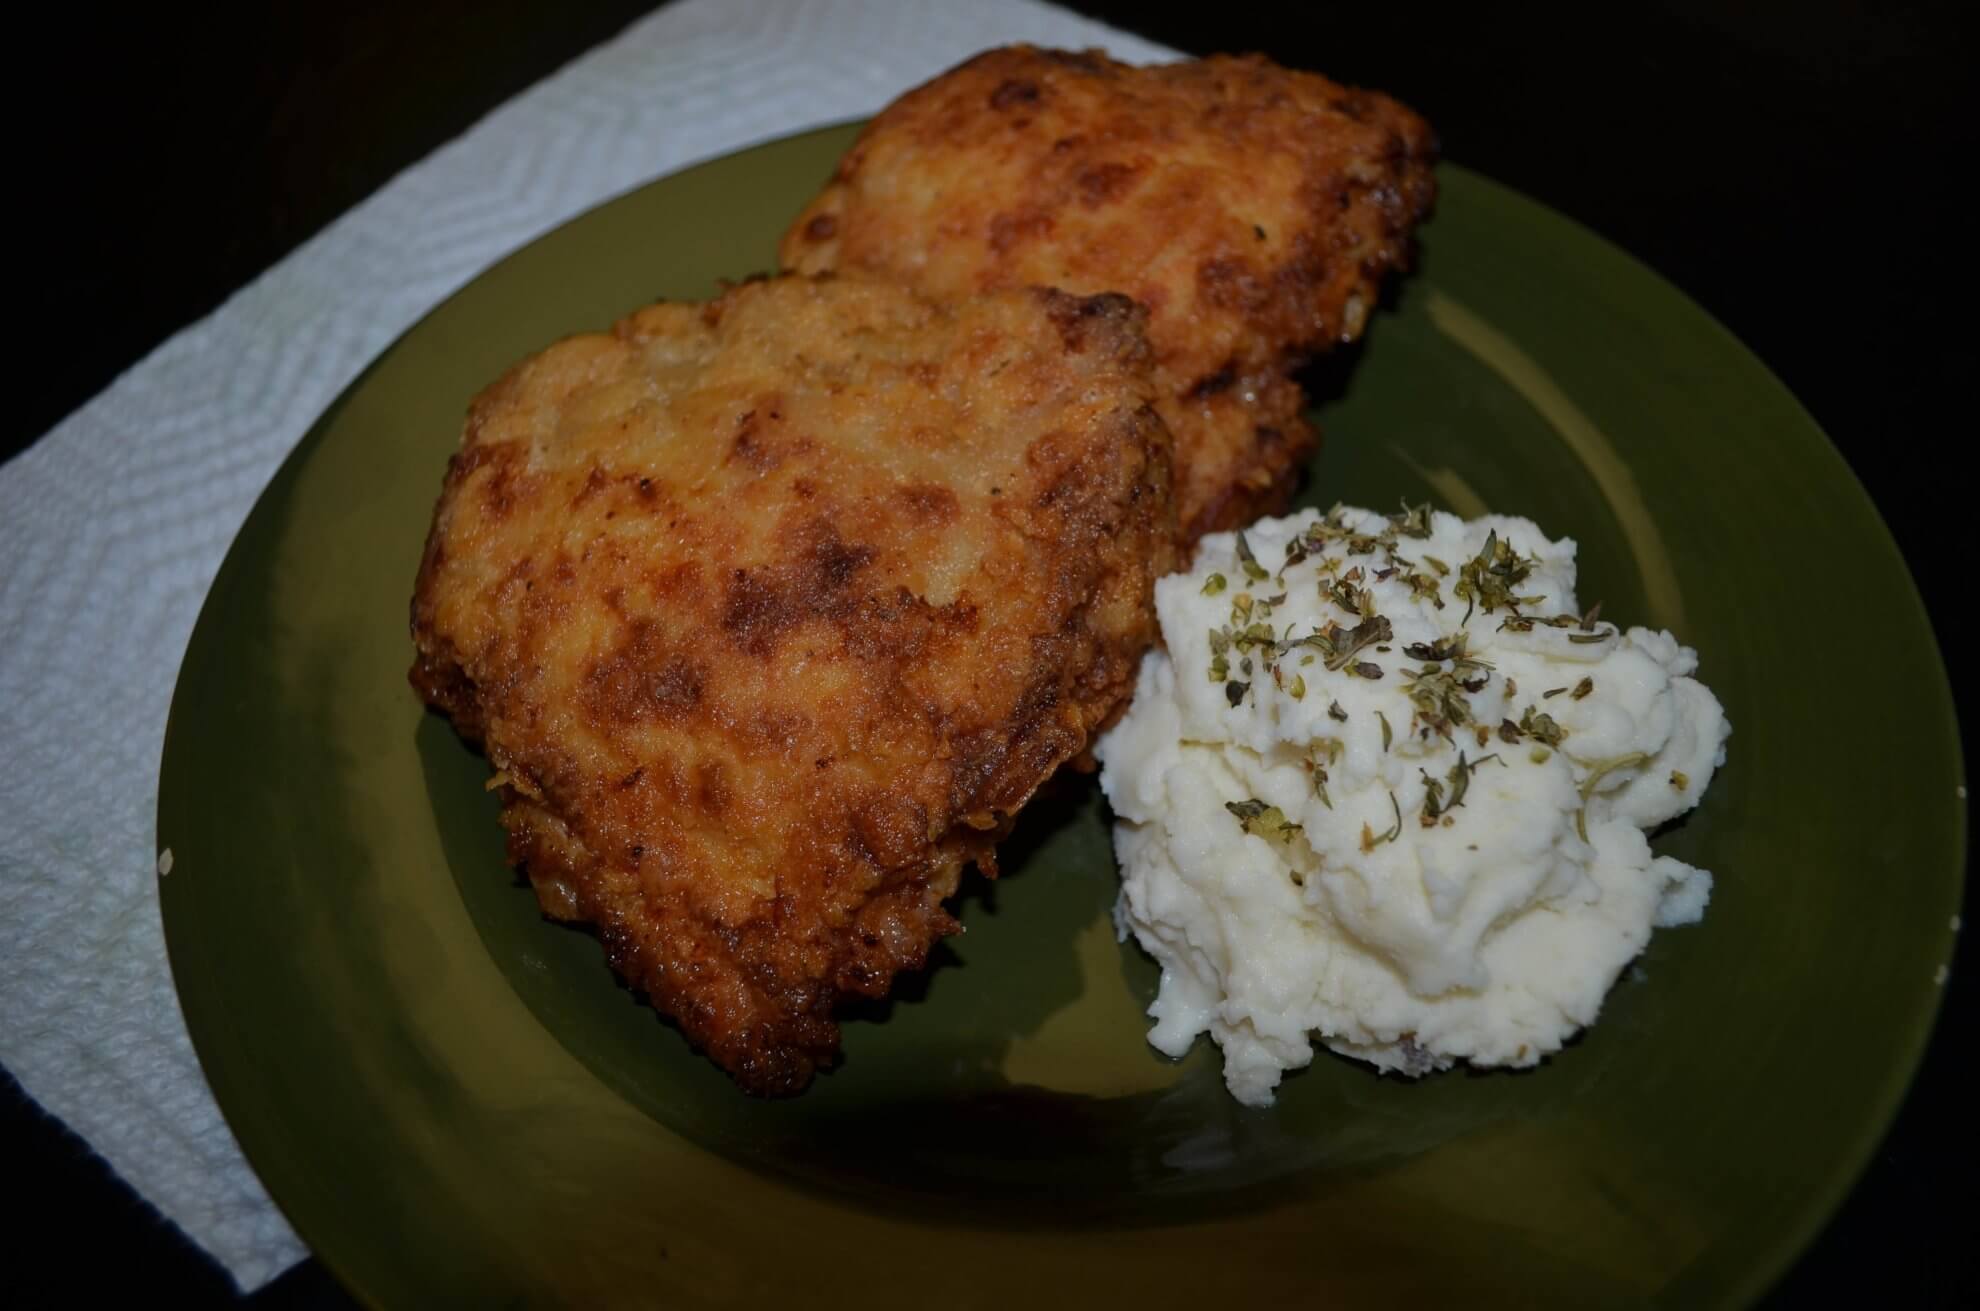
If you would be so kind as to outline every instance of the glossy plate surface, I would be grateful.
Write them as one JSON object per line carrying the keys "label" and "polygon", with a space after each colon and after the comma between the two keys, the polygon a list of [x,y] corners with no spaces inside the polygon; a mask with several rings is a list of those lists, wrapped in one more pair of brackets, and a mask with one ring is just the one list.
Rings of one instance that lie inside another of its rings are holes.
{"label": "glossy plate surface", "polygon": [[1592,1032],[1537,1071],[1400,1082],[1324,1054],[1264,1112],[1230,1102],[1208,1041],[1172,1064],[1142,1040],[1154,967],[1108,925],[1116,875],[1091,780],[1067,780],[1025,814],[995,887],[973,879],[939,968],[846,1026],[844,1065],[795,1101],[750,1101],[612,979],[592,938],[541,920],[531,893],[504,865],[484,766],[407,689],[406,602],[441,473],[472,393],[520,356],[659,297],[696,297],[771,262],[776,236],[851,139],[840,127],[770,144],[663,179],[580,218],[481,275],[380,357],[301,443],[254,510],[216,580],[185,659],[164,751],[158,838],[175,856],[161,892],[171,958],[188,1022],[215,1093],[255,1167],[299,1231],[354,1292],[377,1304],[744,1304],[1005,1307],[1014,1299],[1285,1299],[1324,1305],[1738,1305],[1762,1291],[1839,1201],[1893,1112],[1928,1034],[1953,936],[1965,839],[1955,724],[1943,669],[1915,590],[1874,508],[1804,411],[1722,328],[1647,270],[1569,221],[1463,169],[1448,167],[1421,264],[1350,369],[1331,368],[1309,500],[1518,512],[1582,544],[1582,595],[1616,621],[1668,626],[1694,646],[1735,727],[1730,760],[1700,811],[1657,846],[1718,875],[1705,923],[1660,934]]}

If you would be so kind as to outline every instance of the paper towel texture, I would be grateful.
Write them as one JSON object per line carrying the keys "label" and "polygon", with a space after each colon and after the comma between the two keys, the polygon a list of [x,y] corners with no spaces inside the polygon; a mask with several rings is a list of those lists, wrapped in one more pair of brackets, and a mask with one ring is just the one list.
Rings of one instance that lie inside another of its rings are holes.
{"label": "paper towel texture", "polygon": [[37,1100],[88,1140],[126,1180],[253,1289],[304,1253],[241,1156],[200,1074],[172,988],[159,921],[154,823],[160,748],[178,665],[207,586],[254,499],[305,429],[367,362],[423,313],[501,256],[599,201],[686,164],[812,126],[871,113],[901,91],[987,46],[1018,40],[1065,46],[1102,45],[1130,61],[1165,58],[1163,49],[1030,0],[688,0],[652,15],[503,106],[328,227],[201,322],[183,330],[0,471],[0,811],[11,818],[0,836],[0,1060]]}

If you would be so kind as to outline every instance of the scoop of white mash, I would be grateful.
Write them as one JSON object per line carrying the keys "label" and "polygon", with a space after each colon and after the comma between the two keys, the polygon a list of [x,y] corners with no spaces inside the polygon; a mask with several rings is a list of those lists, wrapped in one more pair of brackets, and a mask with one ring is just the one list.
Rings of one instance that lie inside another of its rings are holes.
{"label": "scoop of white mash", "polygon": [[1243,1103],[1269,1104],[1283,1072],[1309,1063],[1314,1038],[1336,1051],[1415,1076],[1454,1064],[1532,1066],[1596,1017],[1608,988],[1656,928],[1698,921],[1710,895],[1711,875],[1651,851],[1643,832],[1694,806],[1723,758],[1729,727],[1716,697],[1693,677],[1697,656],[1666,632],[1619,628],[1581,613],[1575,595],[1575,546],[1520,518],[1338,509],[1267,521],[1202,540],[1193,571],[1161,579],[1155,593],[1165,647],[1146,656],[1130,712],[1097,745],[1123,882],[1115,918],[1163,967],[1150,1043],[1177,1057],[1205,1030],[1222,1046],[1228,1088]]}

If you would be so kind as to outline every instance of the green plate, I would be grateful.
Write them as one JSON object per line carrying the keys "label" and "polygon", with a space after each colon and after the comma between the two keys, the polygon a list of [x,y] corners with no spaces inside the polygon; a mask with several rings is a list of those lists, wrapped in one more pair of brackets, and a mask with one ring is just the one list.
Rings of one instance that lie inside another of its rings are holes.
{"label": "green plate", "polygon": [[1694,645],[1736,728],[1730,761],[1698,812],[1658,844],[1719,876],[1704,924],[1659,935],[1588,1035],[1535,1072],[1396,1081],[1324,1054],[1265,1111],[1234,1105],[1207,1042],[1171,1064],[1142,1039],[1155,970],[1109,929],[1115,878],[1094,785],[1069,778],[1024,816],[995,887],[974,881],[936,969],[846,1025],[844,1065],[795,1101],[750,1101],[612,979],[592,938],[541,920],[531,893],[504,865],[483,765],[407,689],[406,603],[440,475],[471,394],[518,357],[658,297],[696,297],[772,261],[775,238],[851,138],[836,127],[686,170],[601,207],[493,267],[389,348],[307,435],[259,501],[219,573],[185,658],[164,749],[158,839],[175,857],[160,894],[182,1006],[214,1092],[253,1165],[303,1237],[353,1291],[373,1304],[767,1304],[996,1307],[1023,1300],[1299,1298],[1304,1304],[1715,1306],[1748,1302],[1779,1273],[1838,1202],[1886,1126],[1926,1041],[1952,945],[1965,824],[1953,708],[1920,602],[1878,514],[1804,410],[1727,332],[1646,269],[1568,221],[1478,176],[1450,166],[1421,266],[1320,409],[1328,436],[1308,496],[1385,506],[1426,495],[1459,512],[1516,511],[1581,542],[1584,592],[1618,620],[1669,626]]}

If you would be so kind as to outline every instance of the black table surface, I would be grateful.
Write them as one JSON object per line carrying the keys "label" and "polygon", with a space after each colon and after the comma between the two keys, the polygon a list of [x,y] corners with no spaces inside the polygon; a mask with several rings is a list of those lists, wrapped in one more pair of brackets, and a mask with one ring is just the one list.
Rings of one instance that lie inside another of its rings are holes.
{"label": "black table surface", "polygon": [[[1975,559],[1969,481],[1955,474],[1975,420],[1958,387],[1972,353],[1970,221],[1953,197],[1973,147],[1973,34],[1964,4],[1762,0],[1655,0],[1629,5],[1264,5],[1079,3],[1072,6],[1184,51],[1251,50],[1400,95],[1438,125],[1446,154],[1580,220],[1647,262],[1722,320],[1785,380],[1831,436],[1884,513],[1935,616],[1946,615]],[[0,458],[9,458],[176,330],[204,313],[400,170],[648,8],[616,0],[569,6],[441,0],[425,5],[352,0],[224,14],[167,5],[120,17],[83,5],[62,11],[33,43],[17,44],[17,209],[25,220],[30,347],[26,411],[0,438]],[[1771,1308],[1871,1299],[1938,1307],[1980,1302],[1960,1199],[1973,1176],[1975,1084],[1956,1051],[1978,1014],[1970,974],[1955,965],[1934,1041],[1898,1119],[1845,1205],[1766,1301]],[[85,1146],[0,1077],[0,1143],[11,1193],[31,1203],[0,1244],[36,1258],[8,1262],[19,1304],[78,1304],[134,1286],[199,1304],[237,1299],[226,1273],[118,1180]],[[310,1259],[248,1300],[272,1306],[341,1307],[352,1303],[320,1263]],[[1974,723],[1971,668],[1939,619],[1964,723]],[[83,1240],[95,1259],[55,1260]]]}

